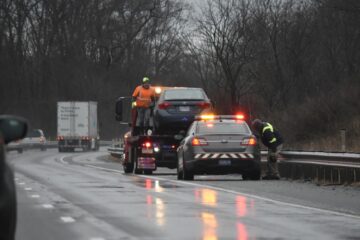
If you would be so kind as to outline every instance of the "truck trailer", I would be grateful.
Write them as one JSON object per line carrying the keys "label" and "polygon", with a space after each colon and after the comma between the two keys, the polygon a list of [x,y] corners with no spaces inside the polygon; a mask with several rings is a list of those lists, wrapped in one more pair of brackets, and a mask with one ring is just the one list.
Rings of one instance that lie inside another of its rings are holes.
{"label": "truck trailer", "polygon": [[81,149],[84,151],[94,150],[94,151],[99,149],[98,121],[97,112],[97,102],[88,101],[90,102],[65,101],[67,102],[57,102],[57,132],[58,148],[59,152],[66,152],[73,151],[76,149]]}

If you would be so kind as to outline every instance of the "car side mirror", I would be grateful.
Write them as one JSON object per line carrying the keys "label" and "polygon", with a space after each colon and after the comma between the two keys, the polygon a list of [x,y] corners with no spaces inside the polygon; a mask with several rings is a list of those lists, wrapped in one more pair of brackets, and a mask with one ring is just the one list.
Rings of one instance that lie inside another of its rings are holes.
{"label": "car side mirror", "polygon": [[176,134],[175,136],[174,134],[174,139],[177,140],[182,140],[184,137],[184,135],[180,134]]}
{"label": "car side mirror", "polygon": [[13,116],[7,115],[4,115],[0,116],[0,131],[3,137],[5,144],[7,144],[12,141],[18,140],[24,138],[26,134],[28,129],[28,125],[26,120],[24,118]]}

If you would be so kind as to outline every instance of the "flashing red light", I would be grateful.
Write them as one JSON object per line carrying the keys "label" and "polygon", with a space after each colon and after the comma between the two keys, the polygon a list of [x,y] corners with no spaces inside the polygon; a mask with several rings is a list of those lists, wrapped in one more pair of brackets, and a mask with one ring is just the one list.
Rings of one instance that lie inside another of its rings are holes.
{"label": "flashing red light", "polygon": [[204,146],[208,145],[207,141],[205,139],[201,138],[196,138],[196,137],[192,139],[192,143],[191,141],[192,146]]}
{"label": "flashing red light", "polygon": [[198,106],[203,109],[209,108],[211,105],[209,102],[201,102],[197,103],[197,105]]}
{"label": "flashing red light", "polygon": [[236,114],[236,119],[239,120],[244,120],[245,119],[245,115],[240,113],[238,114]]}
{"label": "flashing red light", "polygon": [[253,146],[257,144],[255,143],[257,143],[255,138],[253,137],[249,138],[247,138],[242,140],[241,145],[248,146]]}
{"label": "flashing red light", "polygon": [[143,147],[148,148],[152,147],[152,143],[148,141],[146,143],[145,141],[142,145]]}
{"label": "flashing red light", "polygon": [[171,103],[167,102],[162,102],[164,103],[160,103],[158,106],[159,109],[165,109],[171,106]]}

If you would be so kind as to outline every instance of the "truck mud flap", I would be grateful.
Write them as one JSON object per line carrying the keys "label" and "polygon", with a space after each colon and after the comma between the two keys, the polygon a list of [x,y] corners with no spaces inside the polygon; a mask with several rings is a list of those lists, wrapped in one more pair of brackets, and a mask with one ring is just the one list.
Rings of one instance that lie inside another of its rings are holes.
{"label": "truck mud flap", "polygon": [[139,157],[138,160],[138,168],[141,169],[152,170],[156,170],[156,161],[154,157]]}

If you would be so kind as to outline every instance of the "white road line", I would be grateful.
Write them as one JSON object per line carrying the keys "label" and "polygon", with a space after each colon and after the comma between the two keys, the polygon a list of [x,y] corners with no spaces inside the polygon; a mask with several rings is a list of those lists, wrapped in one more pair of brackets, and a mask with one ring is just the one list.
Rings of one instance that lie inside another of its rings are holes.
{"label": "white road line", "polygon": [[[282,205],[299,208],[326,213],[340,216],[353,218],[358,219],[360,219],[360,216],[344,213],[329,210],[306,206],[298,204],[289,203],[271,199],[268,198],[246,193],[230,190],[218,187],[196,183],[174,180],[164,178],[145,175],[136,175],[142,178],[145,178],[157,180],[161,180],[175,183],[185,185],[200,187],[220,191],[237,195],[242,195],[247,197],[256,199],[264,201],[268,201],[273,203],[275,204]],[[87,164],[86,166],[93,168],[102,170],[112,172],[123,174],[123,172],[118,170],[110,169],[96,166]]]}
{"label": "white road line", "polygon": [[98,237],[93,237],[95,238],[90,238],[90,240],[106,240],[104,238]]}
{"label": "white road line", "polygon": [[65,155],[61,157],[59,158],[61,159],[59,159],[61,163],[66,164],[70,164],[63,159],[69,155]]}
{"label": "white road line", "polygon": [[75,222],[75,219],[71,217],[65,216],[60,218],[64,223],[70,223]]}
{"label": "white road line", "polygon": [[55,207],[53,205],[49,204],[43,204],[43,206],[42,204],[43,208],[48,209],[52,209]]}
{"label": "white road line", "polygon": [[40,198],[40,195],[34,194],[35,195],[31,195],[31,198]]}
{"label": "white road line", "polygon": [[25,182],[21,182],[19,183],[17,184],[19,185],[25,185]]}
{"label": "white road line", "polygon": [[33,189],[29,187],[28,187],[23,189],[26,191],[31,191]]}

